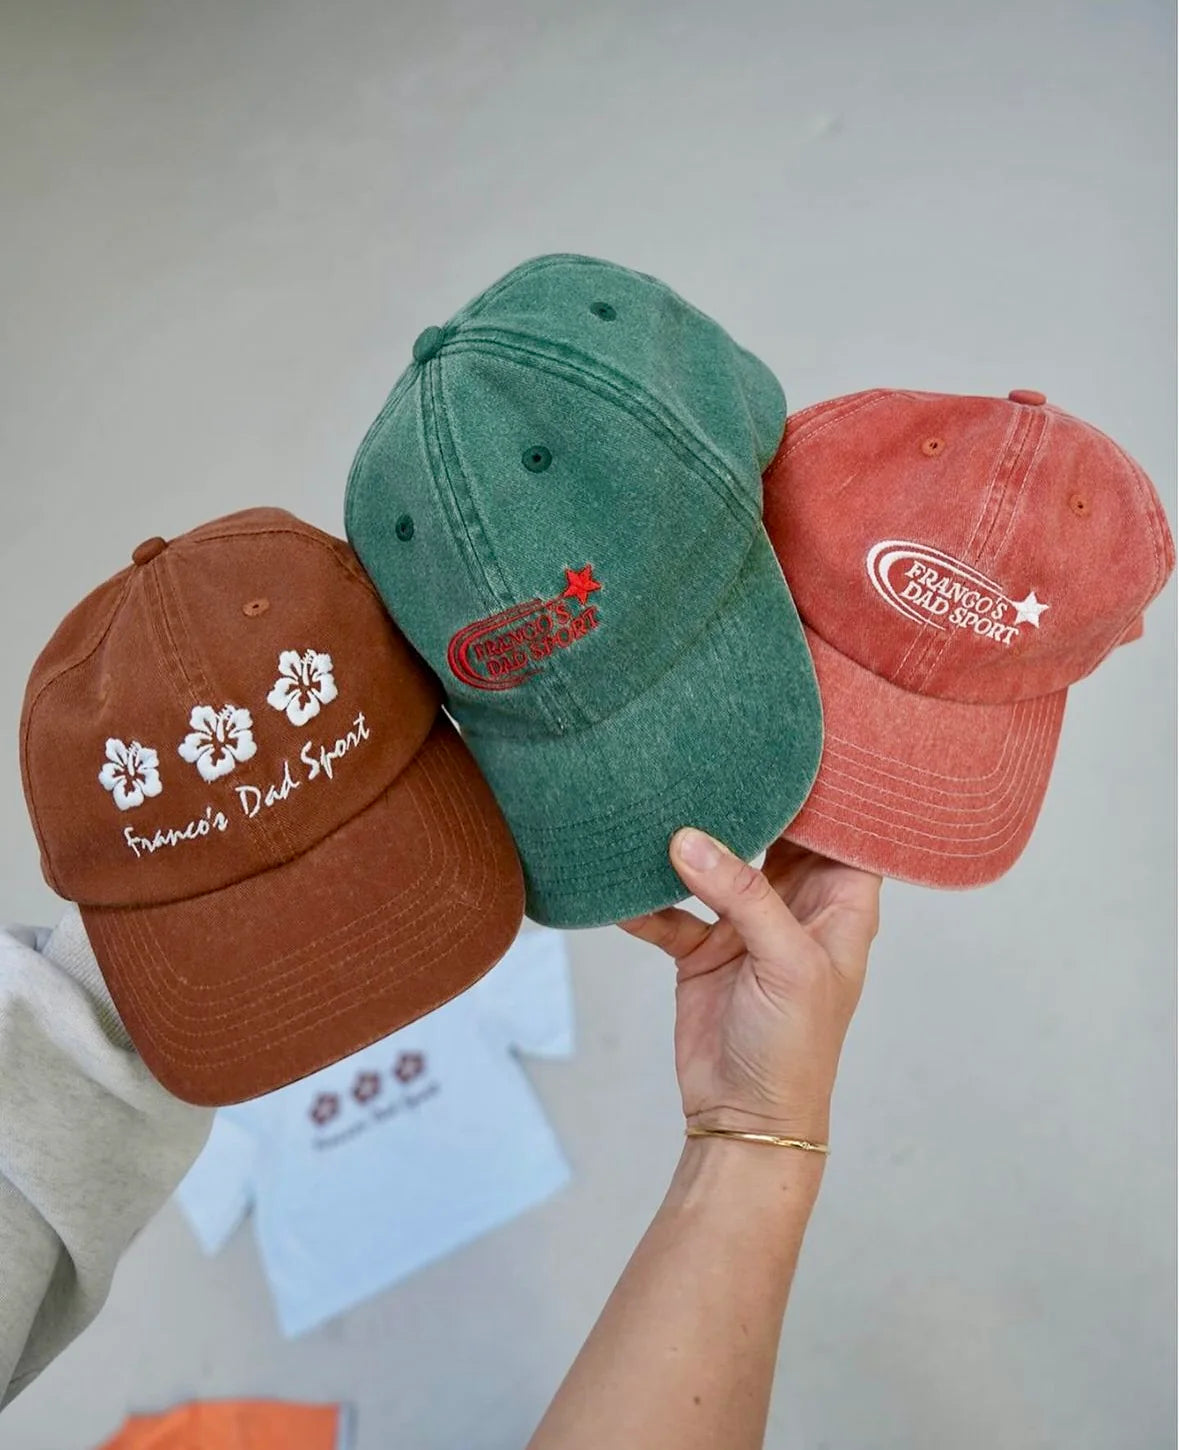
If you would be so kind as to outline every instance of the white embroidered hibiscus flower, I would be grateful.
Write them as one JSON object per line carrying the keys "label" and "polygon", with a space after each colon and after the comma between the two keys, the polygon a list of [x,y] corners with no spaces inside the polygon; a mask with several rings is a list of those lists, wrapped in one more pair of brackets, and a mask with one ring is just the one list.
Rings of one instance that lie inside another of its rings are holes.
{"label": "white embroidered hibiscus flower", "polygon": [[277,710],[284,711],[293,725],[301,726],[318,714],[322,704],[328,704],[337,697],[337,688],[334,680],[332,657],[328,654],[308,650],[301,654],[293,650],[283,650],[278,657],[279,677],[267,698],[268,703]]}
{"label": "white embroidered hibiscus flower", "polygon": [[103,788],[112,793],[115,804],[121,811],[140,806],[146,798],[159,795],[162,791],[157,751],[133,741],[128,744],[116,738],[109,738],[105,748],[106,762],[97,776]]}
{"label": "white embroidered hibiscus flower", "polygon": [[252,719],[249,710],[226,704],[219,711],[208,705],[194,706],[190,716],[190,732],[177,749],[183,759],[196,765],[202,778],[210,782],[234,770],[237,763],[246,761],[253,757],[257,748],[252,735]]}

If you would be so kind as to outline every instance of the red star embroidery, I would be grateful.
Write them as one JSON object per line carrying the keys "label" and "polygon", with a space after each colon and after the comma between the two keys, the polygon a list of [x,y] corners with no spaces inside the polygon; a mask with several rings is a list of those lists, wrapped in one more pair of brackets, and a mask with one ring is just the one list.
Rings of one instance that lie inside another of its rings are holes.
{"label": "red star embroidery", "polygon": [[394,1076],[402,1083],[408,1083],[421,1074],[425,1068],[425,1060],[422,1054],[414,1052],[403,1052],[398,1057],[393,1069]]}
{"label": "red star embroidery", "polygon": [[316,1098],[310,1111],[309,1115],[314,1123],[318,1126],[323,1126],[334,1118],[340,1110],[340,1104],[338,1096],[333,1093],[321,1093]]}
{"label": "red star embroidery", "polygon": [[589,593],[602,589],[600,583],[593,578],[593,564],[587,564],[582,570],[576,571],[566,568],[565,572],[568,586],[563,592],[562,597],[576,597],[582,606],[586,605]]}
{"label": "red star embroidery", "polygon": [[381,1092],[381,1079],[378,1074],[371,1072],[362,1072],[357,1075],[352,1091],[352,1095],[358,1103],[365,1103],[376,1097]]}

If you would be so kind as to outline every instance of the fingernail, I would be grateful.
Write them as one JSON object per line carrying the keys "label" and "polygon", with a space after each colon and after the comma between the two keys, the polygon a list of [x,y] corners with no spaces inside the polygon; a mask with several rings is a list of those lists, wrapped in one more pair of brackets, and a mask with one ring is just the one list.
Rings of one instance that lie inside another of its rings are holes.
{"label": "fingernail", "polygon": [[675,841],[676,853],[685,864],[697,870],[708,870],[713,868],[721,861],[722,853],[717,843],[704,832],[691,828],[686,828],[679,832]]}

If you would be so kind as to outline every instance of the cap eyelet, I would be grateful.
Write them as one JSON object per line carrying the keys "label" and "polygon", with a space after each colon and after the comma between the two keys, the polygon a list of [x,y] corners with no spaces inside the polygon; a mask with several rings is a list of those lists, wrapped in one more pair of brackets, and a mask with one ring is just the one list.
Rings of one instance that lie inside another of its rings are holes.
{"label": "cap eyelet", "polygon": [[923,441],[921,445],[921,452],[928,457],[934,457],[943,452],[946,446],[944,440],[938,437],[931,437]]}
{"label": "cap eyelet", "polygon": [[413,519],[409,514],[403,514],[396,522],[394,528],[395,535],[399,541],[407,542],[413,538],[415,530]]}
{"label": "cap eyelet", "polygon": [[252,618],[262,615],[270,608],[270,601],[264,597],[260,597],[247,602],[242,605],[242,613],[246,616]]}
{"label": "cap eyelet", "polygon": [[524,450],[521,459],[521,463],[528,471],[536,473],[542,472],[548,469],[552,461],[552,456],[550,451],[542,445],[534,445]]}
{"label": "cap eyelet", "polygon": [[1084,495],[1080,493],[1073,493],[1068,500],[1068,505],[1075,514],[1081,517],[1087,516],[1091,512],[1091,508],[1088,498]]}
{"label": "cap eyelet", "polygon": [[590,309],[591,313],[601,320],[609,322],[615,320],[617,315],[616,310],[609,302],[597,301],[591,304]]}

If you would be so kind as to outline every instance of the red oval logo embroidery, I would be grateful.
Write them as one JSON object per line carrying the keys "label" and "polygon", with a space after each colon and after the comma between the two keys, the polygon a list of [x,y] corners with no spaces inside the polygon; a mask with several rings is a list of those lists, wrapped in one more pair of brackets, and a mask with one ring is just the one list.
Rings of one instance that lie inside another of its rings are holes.
{"label": "red oval logo embroidery", "polygon": [[580,570],[565,569],[566,589],[547,601],[536,598],[464,626],[453,635],[447,649],[447,662],[455,677],[474,688],[487,691],[500,691],[516,688],[541,670],[555,651],[571,647],[599,626],[598,605],[589,603],[590,595],[603,587],[593,576],[593,565],[587,564]]}

